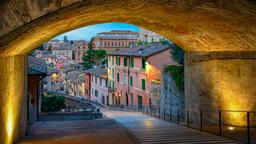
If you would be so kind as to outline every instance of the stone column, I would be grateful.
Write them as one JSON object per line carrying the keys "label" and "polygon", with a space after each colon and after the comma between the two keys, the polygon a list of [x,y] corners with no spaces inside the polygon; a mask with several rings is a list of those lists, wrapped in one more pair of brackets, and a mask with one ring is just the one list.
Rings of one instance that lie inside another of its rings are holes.
{"label": "stone column", "polygon": [[0,107],[1,105],[0,112],[0,143],[8,144],[15,143],[18,137],[25,135],[27,120],[27,92],[26,94],[27,86],[27,57],[24,55],[18,55],[20,56],[2,57],[0,59]]}
{"label": "stone column", "polygon": [[[209,53],[187,53],[185,59],[185,107],[190,109],[207,111],[216,110],[252,111],[256,111],[256,52],[213,52]],[[246,122],[246,112],[223,112],[222,115],[224,116],[223,121],[227,121],[227,123],[237,125],[244,125]],[[218,111],[213,112],[209,113],[214,114],[216,119],[218,116]]]}

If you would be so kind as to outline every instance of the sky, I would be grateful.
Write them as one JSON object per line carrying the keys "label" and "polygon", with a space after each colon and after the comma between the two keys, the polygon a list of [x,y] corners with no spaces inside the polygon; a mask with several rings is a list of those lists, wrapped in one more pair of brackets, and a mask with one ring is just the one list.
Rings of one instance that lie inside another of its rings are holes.
{"label": "sky", "polygon": [[70,40],[85,40],[89,41],[92,37],[96,36],[97,33],[104,32],[108,32],[112,30],[124,30],[139,31],[139,27],[138,27],[134,25],[126,24],[122,23],[118,23],[114,22],[115,23],[110,23],[98,24],[84,27],[70,31],[66,33],[60,35],[52,39],[56,39],[63,40],[64,36],[67,35],[69,41]]}

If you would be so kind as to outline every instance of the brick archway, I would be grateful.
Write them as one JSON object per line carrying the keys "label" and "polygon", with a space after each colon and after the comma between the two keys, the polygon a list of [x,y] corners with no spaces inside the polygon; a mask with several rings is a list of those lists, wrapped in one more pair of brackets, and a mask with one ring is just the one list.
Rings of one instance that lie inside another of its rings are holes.
{"label": "brick archway", "polygon": [[[256,66],[255,62],[256,56],[256,3],[252,0],[232,0],[228,1],[218,0],[209,0],[202,2],[202,0],[73,0],[50,0],[46,1],[36,0],[32,1],[28,0],[15,0],[7,1],[0,2],[0,67],[0,104],[2,105],[0,113],[0,127],[4,129],[0,131],[0,142],[7,143],[13,143],[18,137],[25,135],[26,122],[26,54],[37,46],[59,34],[81,27],[94,24],[108,22],[122,22],[132,24],[146,28],[161,34],[170,39],[190,53],[195,53],[186,57],[186,79],[185,83],[186,91],[186,97],[189,102],[185,104],[191,108],[195,108],[199,109],[205,106],[221,108],[240,109],[244,108],[249,109],[255,109],[255,105],[251,100],[254,98],[255,90],[250,89],[256,82],[255,74]],[[233,101],[243,97],[247,98],[241,99],[239,103]]]}

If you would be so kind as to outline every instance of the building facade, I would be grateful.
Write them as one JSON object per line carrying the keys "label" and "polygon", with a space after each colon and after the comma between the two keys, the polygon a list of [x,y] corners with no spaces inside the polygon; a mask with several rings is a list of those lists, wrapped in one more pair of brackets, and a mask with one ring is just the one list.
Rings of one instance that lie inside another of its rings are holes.
{"label": "building facade", "polygon": [[95,48],[96,49],[111,50],[118,49],[127,48],[131,46],[132,45],[137,43],[139,36],[139,34],[140,33],[127,30],[113,30],[109,32],[106,32],[98,33],[96,37],[95,36],[93,40],[93,44]]}
{"label": "building facade", "polygon": [[47,73],[47,69],[45,61],[42,59],[31,56],[28,56],[28,94],[29,98],[28,107],[28,122],[31,123],[36,122],[38,119],[38,115],[40,111],[40,108],[41,96],[43,92],[43,83],[42,79],[46,77]]}
{"label": "building facade", "polygon": [[90,100],[91,98],[91,74],[89,73],[84,73],[84,80],[85,94],[84,95],[85,99]]}
{"label": "building facade", "polygon": [[105,68],[92,68],[86,71],[85,72],[85,73],[90,74],[91,87],[90,92],[90,100],[100,103],[104,105],[109,105],[108,88],[108,78],[107,69]]}
{"label": "building facade", "polygon": [[71,45],[68,46],[66,45],[59,47],[53,47],[52,50],[52,54],[58,57],[64,56],[68,58],[68,60],[73,60],[73,46]]}
{"label": "building facade", "polygon": [[76,63],[81,63],[83,62],[82,58],[85,54],[88,49],[88,42],[83,40],[78,40],[80,41],[76,41],[74,42],[75,46],[74,55],[74,59]]}
{"label": "building facade", "polygon": [[146,29],[140,28],[139,34],[139,38],[138,41],[144,43],[151,43],[165,41],[163,40],[169,41],[169,40],[161,35]]}
{"label": "building facade", "polygon": [[172,60],[170,51],[170,47],[161,43],[153,43],[146,45],[138,46],[133,48],[116,51],[109,54],[108,59],[108,74],[110,90],[109,95],[113,100],[113,104],[122,106],[135,107],[140,109],[144,106],[148,106],[153,102],[149,96],[149,88],[151,84],[151,81],[160,81],[162,69],[167,65],[175,65],[176,63]]}

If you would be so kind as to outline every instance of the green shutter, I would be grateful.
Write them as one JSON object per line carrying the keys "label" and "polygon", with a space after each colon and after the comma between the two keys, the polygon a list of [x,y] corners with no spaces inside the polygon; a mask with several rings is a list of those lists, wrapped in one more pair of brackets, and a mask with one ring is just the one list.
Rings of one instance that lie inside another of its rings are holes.
{"label": "green shutter", "polygon": [[146,90],[146,83],[145,79],[142,79],[142,90]]}
{"label": "green shutter", "polygon": [[133,86],[133,78],[134,77],[130,76],[130,86]]}
{"label": "green shutter", "polygon": [[133,69],[134,65],[134,58],[130,58],[130,65]]}
{"label": "green shutter", "polygon": [[105,87],[108,87],[108,80],[105,80]]}
{"label": "green shutter", "polygon": [[124,61],[124,66],[127,66],[127,58],[125,56]]}

